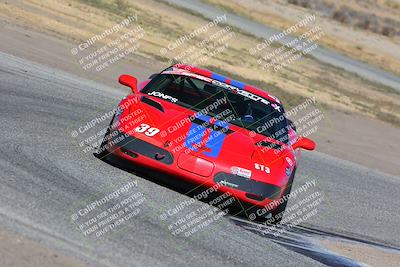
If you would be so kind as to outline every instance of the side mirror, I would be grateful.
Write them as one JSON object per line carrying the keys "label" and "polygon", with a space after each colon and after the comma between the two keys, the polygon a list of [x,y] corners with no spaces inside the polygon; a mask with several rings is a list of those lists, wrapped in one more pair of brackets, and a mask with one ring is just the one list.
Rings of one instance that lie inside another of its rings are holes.
{"label": "side mirror", "polygon": [[316,143],[313,141],[305,137],[300,137],[292,146],[293,150],[294,150],[298,148],[302,148],[308,150],[314,150],[316,146]]}
{"label": "side mirror", "polygon": [[126,86],[130,87],[134,95],[138,93],[137,80],[135,77],[128,75],[124,74],[119,77],[119,83],[120,83]]}

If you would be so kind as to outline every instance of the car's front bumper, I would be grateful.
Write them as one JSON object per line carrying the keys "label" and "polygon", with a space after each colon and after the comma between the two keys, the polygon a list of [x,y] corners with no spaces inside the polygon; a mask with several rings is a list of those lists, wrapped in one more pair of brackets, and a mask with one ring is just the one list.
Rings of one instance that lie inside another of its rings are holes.
{"label": "car's front bumper", "polygon": [[181,168],[176,163],[177,160],[174,154],[165,149],[140,139],[118,131],[110,139],[108,143],[108,152],[118,157],[122,158],[140,166],[153,169],[160,172],[206,187],[213,187],[217,186],[219,192],[224,193],[228,192],[239,201],[255,206],[264,207],[271,203],[272,201],[280,198],[284,189],[278,186],[249,179],[215,169],[210,175],[206,177]]}

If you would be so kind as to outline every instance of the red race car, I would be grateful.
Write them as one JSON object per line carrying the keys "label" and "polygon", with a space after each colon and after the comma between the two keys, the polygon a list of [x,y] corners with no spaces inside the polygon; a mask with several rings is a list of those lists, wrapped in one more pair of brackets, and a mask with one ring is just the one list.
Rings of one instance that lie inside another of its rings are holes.
{"label": "red race car", "polygon": [[138,86],[136,78],[128,75],[121,75],[118,82],[131,88],[133,92],[121,101],[112,120],[99,149],[99,155],[105,156],[110,153],[140,166],[151,168],[202,186],[218,188],[221,193],[229,192],[239,201],[256,208],[269,207],[270,215],[283,214],[287,201],[279,201],[289,194],[298,163],[298,148],[312,150],[316,147],[314,142],[306,138],[298,136],[292,123],[286,118],[283,107],[278,99],[267,92],[207,70],[183,64],[176,64],[153,76]]}

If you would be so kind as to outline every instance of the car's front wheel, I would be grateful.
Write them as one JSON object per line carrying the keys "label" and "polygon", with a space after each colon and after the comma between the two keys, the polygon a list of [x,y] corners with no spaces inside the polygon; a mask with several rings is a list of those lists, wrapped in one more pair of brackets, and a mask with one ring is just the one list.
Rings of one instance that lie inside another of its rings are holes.
{"label": "car's front wheel", "polygon": [[108,126],[105,134],[103,138],[102,142],[99,147],[97,152],[95,154],[98,158],[102,158],[106,157],[109,153],[106,148],[106,145],[108,141],[108,137],[111,131],[111,127],[114,120],[115,114],[114,115],[111,120],[110,124]]}

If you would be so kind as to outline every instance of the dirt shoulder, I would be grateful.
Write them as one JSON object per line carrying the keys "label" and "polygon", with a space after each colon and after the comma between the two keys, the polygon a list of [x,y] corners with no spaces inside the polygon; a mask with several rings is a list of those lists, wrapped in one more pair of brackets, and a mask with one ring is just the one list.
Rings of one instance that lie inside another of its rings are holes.
{"label": "dirt shoulder", "polygon": [[318,17],[316,22],[323,28],[325,35],[318,41],[322,44],[353,58],[363,61],[394,73],[399,74],[400,66],[400,4],[393,2],[391,6],[389,1],[382,1],[376,0],[365,2],[354,0],[339,1],[327,0],[283,0],[277,1],[243,0],[224,1],[220,0],[203,0],[207,2],[213,4],[237,14],[276,28],[282,30],[288,29],[298,21],[312,13]]}
{"label": "dirt shoulder", "polygon": [[323,240],[319,243],[323,246],[329,250],[344,256],[372,266],[377,266],[394,267],[398,266],[400,259],[400,254],[396,251],[388,250],[390,249],[379,248],[367,245],[362,245],[354,243],[327,240]]}
{"label": "dirt shoulder", "polygon": [[52,266],[73,267],[83,267],[90,266],[85,263],[72,257],[64,255],[57,251],[48,248],[37,242],[15,234],[2,229],[0,229],[0,266],[15,267],[48,267]]}

